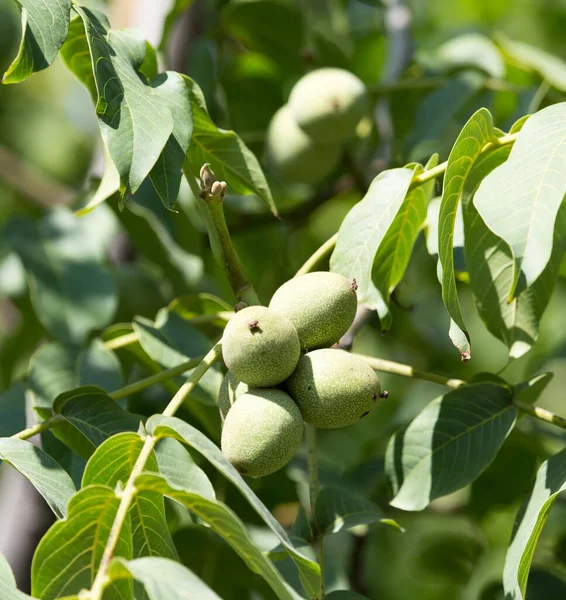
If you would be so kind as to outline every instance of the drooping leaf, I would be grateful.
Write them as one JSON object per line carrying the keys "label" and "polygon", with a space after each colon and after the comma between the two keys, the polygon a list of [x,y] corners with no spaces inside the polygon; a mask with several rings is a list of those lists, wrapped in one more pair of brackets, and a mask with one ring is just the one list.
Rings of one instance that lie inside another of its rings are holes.
{"label": "drooping leaf", "polygon": [[[381,306],[377,306],[382,330],[388,330],[391,323],[389,308],[390,294],[400,282],[408,265],[412,250],[427,215],[427,207],[436,181],[432,178],[430,181],[409,191],[380,244],[375,255],[372,270],[372,282],[379,291],[387,308],[387,312],[380,310]],[[433,168],[438,162],[438,155],[436,154],[431,157],[426,165],[425,170]],[[414,170],[416,175],[422,173],[423,169],[419,167]]]}
{"label": "drooping leaf", "polygon": [[460,352],[463,360],[469,360],[471,352],[470,343],[460,306],[455,277],[453,243],[456,212],[462,196],[466,179],[485,145],[495,137],[492,117],[487,109],[481,108],[468,121],[457,138],[448,160],[439,215],[438,240],[439,258],[439,273],[441,273],[442,295],[444,303],[451,317],[450,336],[454,344]]}
{"label": "drooping leaf", "polygon": [[26,409],[25,386],[21,381],[17,381],[9,388],[0,394],[0,438],[11,436],[26,428]]}
{"label": "drooping leaf", "polygon": [[86,215],[99,205],[104,202],[112,196],[120,191],[120,176],[106,148],[103,148],[104,160],[104,170],[99,184],[96,190],[87,203],[80,209],[74,213],[78,216]]}
{"label": "drooping leaf", "polygon": [[563,450],[543,463],[540,467],[530,496],[521,508],[516,519],[513,531],[512,538],[506,557],[503,580],[506,597],[515,600],[523,600],[526,596],[527,582],[533,556],[537,542],[553,504],[559,494],[566,489],[566,450]]}
{"label": "drooping leaf", "polygon": [[482,219],[472,201],[473,196],[482,180],[497,167],[506,161],[510,152],[510,147],[503,147],[483,155],[478,159],[467,180],[462,200],[464,223],[466,264],[470,277],[470,282],[479,314],[486,326],[492,334],[506,344],[511,358],[519,358],[530,349],[538,337],[540,320],[549,300],[557,277],[564,246],[566,230],[564,208],[558,212],[555,233],[555,239],[551,259],[541,275],[533,284],[510,303],[508,297],[513,275],[514,262],[510,247],[489,229]]}
{"label": "drooping leaf", "polygon": [[383,520],[384,516],[382,511],[372,502],[362,494],[358,494],[332,484],[322,488],[317,498],[316,503],[315,517],[317,530],[325,534],[330,534],[349,529],[358,525],[375,523]]}
{"label": "drooping leaf", "polygon": [[558,57],[548,53],[541,49],[522,42],[518,42],[507,39],[498,39],[499,42],[506,54],[522,65],[539,73],[541,77],[554,87],[562,91],[566,91],[566,63]]}
{"label": "drooping leaf", "polygon": [[58,463],[42,450],[29,442],[22,440],[10,438],[2,438],[0,442],[0,459],[9,463],[30,481],[47,502],[57,517],[63,517],[67,511],[67,503],[76,490],[71,478]]}
{"label": "drooping leaf", "polygon": [[241,476],[223,455],[220,449],[203,434],[189,424],[175,418],[156,415],[149,419],[146,425],[148,432],[159,437],[173,437],[195,449],[200,453],[219,471],[236,486],[259,516],[277,537],[298,567],[303,585],[310,598],[320,594],[320,571],[318,565],[297,551],[282,528],[245,482]]}
{"label": "drooping leaf", "polygon": [[207,113],[202,94],[196,83],[187,78],[187,84],[191,89],[191,103],[194,123],[192,137],[187,156],[192,173],[197,177],[203,164],[209,163],[218,180],[227,182],[230,193],[241,195],[253,194],[265,202],[276,216],[277,210],[270,189],[258,160],[235,132],[218,129]]}
{"label": "drooping leaf", "polygon": [[566,158],[566,102],[547,107],[529,118],[519,133],[507,161],[492,171],[481,183],[473,201],[476,208],[489,229],[508,244],[513,254],[514,263],[512,280],[507,293],[510,301],[536,281],[550,261],[554,244],[554,236],[556,217],[566,189],[566,172],[564,165]]}
{"label": "drooping leaf", "polygon": [[140,422],[145,418],[125,411],[101,389],[95,386],[83,386],[62,394],[54,402],[54,412],[62,415],[68,423],[74,427],[86,438],[92,443],[91,453],[106,440],[110,437],[118,433],[138,430]]}
{"label": "drooping leaf", "polygon": [[[113,490],[105,486],[98,485],[85,488],[76,493],[69,502],[67,519],[54,523],[41,540],[34,554],[32,565],[32,594],[42,600],[50,600],[78,593],[83,589],[90,589],[97,571],[111,528],[116,516],[120,500]],[[133,600],[133,590],[132,581],[111,582],[103,595],[105,600]],[[125,518],[116,546],[115,555],[128,559],[132,558],[132,534],[129,518]]]}
{"label": "drooping leaf", "polygon": [[384,300],[372,280],[372,270],[376,253],[400,209],[407,194],[413,173],[412,169],[398,168],[382,172],[372,182],[364,198],[351,209],[340,226],[336,246],[330,261],[331,270],[341,274],[351,280],[355,279],[358,286],[357,294],[359,302],[376,309],[380,307],[383,312]]}
{"label": "drooping leaf", "polygon": [[492,461],[515,423],[517,411],[512,404],[509,389],[493,383],[486,382],[465,386],[447,393],[432,402],[405,428],[393,436],[387,448],[386,461],[386,472],[393,488],[394,497],[391,503],[394,507],[406,510],[422,510],[434,499],[460,489],[476,478]]}
{"label": "drooping leaf", "polygon": [[33,600],[31,597],[17,589],[16,582],[9,564],[5,557],[0,553],[0,593],[3,600]]}
{"label": "drooping leaf", "polygon": [[269,584],[280,599],[285,600],[297,600],[298,596],[288,586],[279,572],[250,538],[243,524],[235,514],[224,504],[215,500],[203,497],[198,494],[172,485],[162,476],[154,474],[141,474],[135,481],[136,489],[145,492],[159,493],[172,498],[185,506],[210,525],[217,534],[224,538],[248,565],[251,570],[261,575]]}
{"label": "drooping leaf", "polygon": [[[140,491],[135,495],[129,510],[132,531],[133,557],[156,556],[177,560],[179,559],[168,528],[165,513],[164,499],[159,493],[148,491]],[[87,464],[83,477],[82,486],[103,485],[114,489],[118,486],[124,487],[130,476],[135,463],[145,442],[139,435],[132,433],[118,434],[107,440],[97,449]],[[159,471],[155,454],[152,452],[146,460],[145,467],[148,471]],[[137,581],[134,585],[134,593],[137,600],[144,600],[147,596]]]}
{"label": "drooping leaf", "polygon": [[119,559],[113,559],[109,569],[109,576],[112,581],[133,578],[142,584],[150,600],[221,600],[219,596],[185,566],[163,557],[149,557],[126,561]]}
{"label": "drooping leaf", "polygon": [[16,0],[21,11],[22,37],[17,56],[3,76],[2,82],[6,84],[21,82],[33,73],[47,68],[55,59],[66,38],[69,26],[71,7],[71,0],[44,0],[40,3],[33,0]]}

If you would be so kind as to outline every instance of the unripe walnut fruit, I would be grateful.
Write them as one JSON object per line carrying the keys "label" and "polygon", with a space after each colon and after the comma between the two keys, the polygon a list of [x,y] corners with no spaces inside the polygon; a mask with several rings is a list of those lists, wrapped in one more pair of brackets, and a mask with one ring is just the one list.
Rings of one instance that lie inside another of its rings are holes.
{"label": "unripe walnut fruit", "polygon": [[287,106],[283,106],[276,112],[268,126],[265,149],[267,163],[284,179],[291,182],[315,184],[331,173],[338,163],[341,151],[337,145],[317,145],[315,141],[308,137],[305,133],[295,122]]}
{"label": "unripe walnut fruit", "polygon": [[287,384],[290,394],[297,404],[303,416],[304,421],[320,428],[340,428],[354,423],[366,415],[376,406],[381,394],[380,380],[370,366],[361,359],[342,350],[336,349],[320,349],[306,354],[301,358],[293,375],[288,379]]}
{"label": "unripe walnut fruit", "polygon": [[236,379],[229,371],[225,376],[219,389],[217,403],[223,424],[230,409],[236,400],[250,389],[248,385]]}
{"label": "unripe walnut fruit", "polygon": [[222,351],[225,364],[234,377],[252,387],[270,387],[282,382],[293,372],[300,356],[300,344],[298,334],[294,326],[284,315],[262,306],[249,306],[236,313],[227,324],[222,340]]}
{"label": "unripe walnut fruit", "polygon": [[273,473],[289,462],[301,443],[304,425],[299,409],[288,394],[278,389],[254,389],[241,395],[230,410],[226,418],[222,432],[221,443],[222,451],[227,458],[241,474],[253,477],[260,477]]}
{"label": "unripe walnut fruit", "polygon": [[287,317],[293,324],[298,332],[302,348],[307,350],[330,346],[338,341],[351,326],[356,314],[357,304],[356,286],[340,274],[325,272],[313,272],[289,280],[277,290],[270,301],[269,308]]}
{"label": "unripe walnut fruit", "polygon": [[316,142],[323,144],[334,144],[344,142],[354,135],[356,127],[362,118],[368,113],[369,103],[367,91],[362,81],[349,71],[336,68],[322,68],[310,72],[300,79],[291,91],[288,103],[293,117],[301,129]]}

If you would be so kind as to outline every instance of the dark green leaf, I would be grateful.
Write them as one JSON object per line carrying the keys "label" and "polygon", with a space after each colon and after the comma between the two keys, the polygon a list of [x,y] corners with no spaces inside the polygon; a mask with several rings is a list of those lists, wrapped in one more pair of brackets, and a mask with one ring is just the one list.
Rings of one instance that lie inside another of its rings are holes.
{"label": "dark green leaf", "polygon": [[16,382],[9,388],[0,394],[0,438],[11,436],[26,428],[26,410],[25,385],[21,382]]}
{"label": "dark green leaf", "polygon": [[449,157],[445,177],[439,216],[438,238],[439,260],[439,273],[441,273],[442,295],[444,303],[451,317],[450,334],[452,341],[461,353],[463,360],[469,360],[471,352],[469,338],[460,307],[455,276],[453,243],[457,209],[460,203],[467,177],[485,145],[495,137],[492,117],[487,109],[482,108],[469,119],[458,137]]}
{"label": "dark green leaf", "polygon": [[547,372],[533,377],[529,380],[516,385],[514,390],[515,398],[520,401],[528,404],[532,404],[536,402],[543,391],[553,378],[554,374],[551,372]]}
{"label": "dark green leaf", "polygon": [[281,600],[297,600],[297,596],[287,585],[280,574],[250,538],[243,524],[235,514],[224,504],[212,499],[203,497],[193,492],[174,486],[161,476],[150,474],[141,474],[135,481],[136,489],[145,492],[159,493],[168,496],[181,503],[210,525],[215,532],[226,540],[247,564],[251,570],[263,576]]}
{"label": "dark green leaf", "polygon": [[197,450],[218,470],[237,487],[252,507],[284,546],[299,569],[302,583],[310,597],[315,597],[319,594],[320,582],[320,573],[318,565],[297,551],[282,528],[245,482],[241,476],[222,454],[221,450],[202,433],[187,423],[175,418],[157,415],[150,418],[147,423],[148,432],[159,437],[173,437]]}
{"label": "dark green leaf", "polygon": [[527,582],[533,556],[538,539],[554,502],[559,494],[566,489],[566,450],[563,450],[543,463],[539,469],[531,495],[520,510],[516,520],[510,545],[507,554],[503,579],[506,596],[515,600],[521,600],[526,597]]}
{"label": "dark green leaf", "polygon": [[[380,293],[387,307],[387,312],[378,311],[382,330],[388,330],[391,322],[389,308],[390,294],[400,282],[407,268],[413,247],[427,217],[427,207],[436,181],[432,178],[429,182],[415,188],[407,194],[395,218],[388,229],[379,246],[373,262],[372,275],[373,283]],[[432,168],[438,164],[438,155],[434,154],[426,164],[425,171]],[[422,173],[423,169],[419,166],[415,171],[415,175]]]}
{"label": "dark green leaf", "polygon": [[49,212],[39,223],[17,218],[5,230],[5,238],[22,260],[30,281],[32,300],[39,319],[54,337],[74,345],[81,345],[92,331],[103,327],[109,323],[116,309],[116,288],[112,278],[102,261],[97,243],[83,222],[66,209],[60,208]]}
{"label": "dark green leaf", "polygon": [[0,593],[2,600],[30,600],[30,597],[17,589],[16,582],[10,566],[4,556],[0,553]]}
{"label": "dark green leaf", "polygon": [[47,68],[55,59],[66,38],[69,26],[71,6],[71,0],[44,0],[40,2],[33,0],[17,0],[21,12],[22,30],[22,37],[18,54],[2,78],[3,83],[17,83],[24,80],[33,73]]}
{"label": "dark green leaf", "polygon": [[[82,489],[70,499],[67,518],[54,524],[41,540],[35,552],[32,565],[32,594],[43,600],[53,600],[60,597],[78,593],[83,589],[90,589],[97,571],[110,530],[114,522],[120,501],[114,491],[107,487],[97,485]],[[104,594],[104,600],[133,600],[132,581],[119,581],[110,583]],[[116,547],[115,555],[130,559],[132,555],[132,533],[129,519],[125,519]]]}
{"label": "dark green leaf", "polygon": [[533,284],[541,275],[551,259],[554,242],[554,234],[556,218],[566,190],[566,171],[562,168],[566,152],[566,102],[545,108],[529,118],[519,133],[508,160],[489,174],[482,182],[474,197],[474,205],[490,230],[508,244],[513,254],[513,275],[508,291],[510,301]]}
{"label": "dark green leaf", "polygon": [[2,438],[0,442],[0,458],[10,464],[29,480],[45,499],[58,518],[65,515],[67,511],[67,503],[76,490],[70,477],[57,462],[39,448],[26,441],[12,438]]}
{"label": "dark green leaf", "polygon": [[325,600],[368,600],[366,597],[354,592],[347,590],[337,590],[325,596]]}
{"label": "dark green leaf", "polygon": [[411,169],[399,168],[385,171],[374,179],[363,199],[350,210],[340,227],[337,243],[330,262],[331,270],[341,274],[351,280],[355,279],[358,286],[357,291],[359,302],[385,312],[384,300],[372,280],[372,270],[376,253],[402,206],[410,184],[413,173]]}
{"label": "dark green leaf", "polygon": [[117,581],[126,578],[133,578],[143,584],[150,600],[222,600],[211,589],[186,567],[178,563],[164,558],[155,557],[153,558],[141,558],[130,561],[116,559],[110,564],[109,575],[111,581]]}
{"label": "dark green leaf", "polygon": [[454,390],[434,400],[404,429],[393,436],[388,447],[386,457],[386,471],[393,489],[394,497],[391,503],[394,507],[406,510],[422,510],[434,499],[462,488],[473,480],[491,463],[515,422],[517,411],[511,402],[509,389],[492,383],[478,383]]}
{"label": "dark green leaf", "polygon": [[191,102],[194,122],[193,133],[188,153],[189,164],[193,174],[197,177],[203,164],[210,163],[212,169],[219,180],[226,181],[230,193],[241,195],[254,194],[268,204],[273,213],[277,215],[277,210],[269,187],[258,160],[235,132],[218,129],[207,114],[202,93],[195,82],[187,78],[187,83],[191,89]]}

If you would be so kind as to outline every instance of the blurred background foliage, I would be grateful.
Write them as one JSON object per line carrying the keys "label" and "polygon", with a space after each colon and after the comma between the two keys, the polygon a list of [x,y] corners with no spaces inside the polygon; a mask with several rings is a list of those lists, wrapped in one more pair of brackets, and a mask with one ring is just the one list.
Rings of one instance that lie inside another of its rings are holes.
{"label": "blurred background foliage", "polygon": [[[282,182],[266,170],[282,218],[278,222],[254,197],[227,197],[227,216],[235,245],[263,302],[292,275],[307,257],[337,230],[344,215],[364,195],[363,180],[353,164],[399,166],[437,152],[444,161],[461,127],[479,106],[488,106],[498,127],[506,129],[521,116],[566,97],[566,0],[415,0],[407,4],[382,0],[286,0],[153,2],[116,0],[105,4],[113,27],[140,26],[162,53],[163,66],[186,72],[202,86],[211,114],[219,127],[235,129],[261,160],[266,126],[299,77],[312,67],[335,66],[352,70],[366,83],[377,103],[389,101],[391,132],[375,130],[371,122],[363,122],[340,167],[316,189]],[[150,185],[144,185],[121,213],[114,197],[83,218],[69,216],[91,196],[103,169],[94,110],[86,92],[59,61],[19,85],[0,88],[0,386],[2,400],[24,394],[17,382],[30,376],[30,360],[41,344],[54,337],[30,298],[30,280],[23,269],[21,244],[49,254],[60,239],[80,236],[100,254],[112,281],[110,314],[95,326],[85,325],[86,336],[66,343],[84,346],[88,337],[111,323],[131,323],[136,315],[153,320],[158,310],[180,296],[206,291],[233,303],[229,287],[212,256],[197,204],[187,187],[182,188],[176,213],[165,210]],[[515,514],[530,489],[538,464],[564,445],[565,436],[539,423],[523,419],[492,465],[468,488],[436,501],[423,513],[404,513],[387,507],[388,493],[383,476],[383,455],[388,438],[443,390],[434,384],[382,375],[391,398],[353,428],[320,432],[322,480],[364,492],[407,530],[403,533],[382,525],[361,526],[328,538],[329,589],[343,586],[380,600],[502,600],[501,572]],[[555,375],[538,404],[563,414],[566,374],[565,281],[560,280],[543,319],[539,341],[527,355],[509,365],[507,348],[488,333],[477,315],[462,264],[460,294],[476,353],[470,363],[462,364],[447,335],[449,319],[442,303],[435,258],[428,254],[423,234],[417,243],[406,275],[394,296],[392,329],[383,337],[376,316],[356,338],[353,350],[410,364],[414,367],[468,379],[487,370],[515,383],[544,370]],[[221,540],[170,505],[170,520],[182,560],[225,599],[272,598],[264,583],[248,569]],[[528,598],[566,598],[566,502],[557,501],[536,552]],[[305,494],[306,468],[300,457],[281,472],[250,484],[283,524],[290,527],[298,510],[297,499]],[[0,69],[5,70],[17,50],[20,26],[17,8],[11,0],[0,0]],[[185,415],[214,437],[219,434],[212,400],[219,377],[210,377],[198,407]],[[126,383],[149,373],[156,365],[137,347],[117,351]],[[152,389],[128,400],[132,411],[150,414],[170,397],[170,387]],[[236,491],[228,487],[218,492],[256,531],[259,540],[267,534]],[[549,70],[533,69],[508,40],[545,50]],[[132,330],[126,325],[112,327],[104,336]],[[85,250],[76,245],[76,260],[80,264]],[[42,369],[36,353],[31,368]]]}

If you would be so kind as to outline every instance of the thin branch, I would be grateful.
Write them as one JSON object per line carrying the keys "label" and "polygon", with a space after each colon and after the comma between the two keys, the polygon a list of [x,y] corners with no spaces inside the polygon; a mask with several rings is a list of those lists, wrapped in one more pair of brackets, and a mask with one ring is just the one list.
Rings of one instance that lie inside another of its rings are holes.
{"label": "thin branch", "polygon": [[[152,436],[147,436],[127,482],[120,496],[120,503],[90,592],[90,600],[102,600],[104,589],[109,584],[108,569],[112,559],[131,505],[136,494],[135,480],[143,472],[146,463],[158,440]],[[166,416],[173,416],[197,384],[214,362],[221,358],[221,344],[216,344],[209,352],[172,399],[163,413]]]}
{"label": "thin branch", "polygon": [[333,250],[339,235],[336,233],[320,247],[311,256],[297,272],[295,276],[299,276],[313,271],[319,263],[323,261]]}
{"label": "thin branch", "polygon": [[518,400],[514,400],[513,403],[519,410],[537,419],[557,426],[566,430],[566,418],[557,415],[546,409],[528,404]]}
{"label": "thin branch", "polygon": [[26,440],[38,434],[48,430],[60,423],[64,421],[63,415],[58,414],[42,422],[38,423],[15,434],[10,437],[17,439]]}
{"label": "thin branch", "polygon": [[362,304],[359,304],[357,310],[356,315],[352,324],[349,329],[339,341],[336,345],[337,348],[349,351],[352,349],[355,336],[371,318],[375,311]]}

